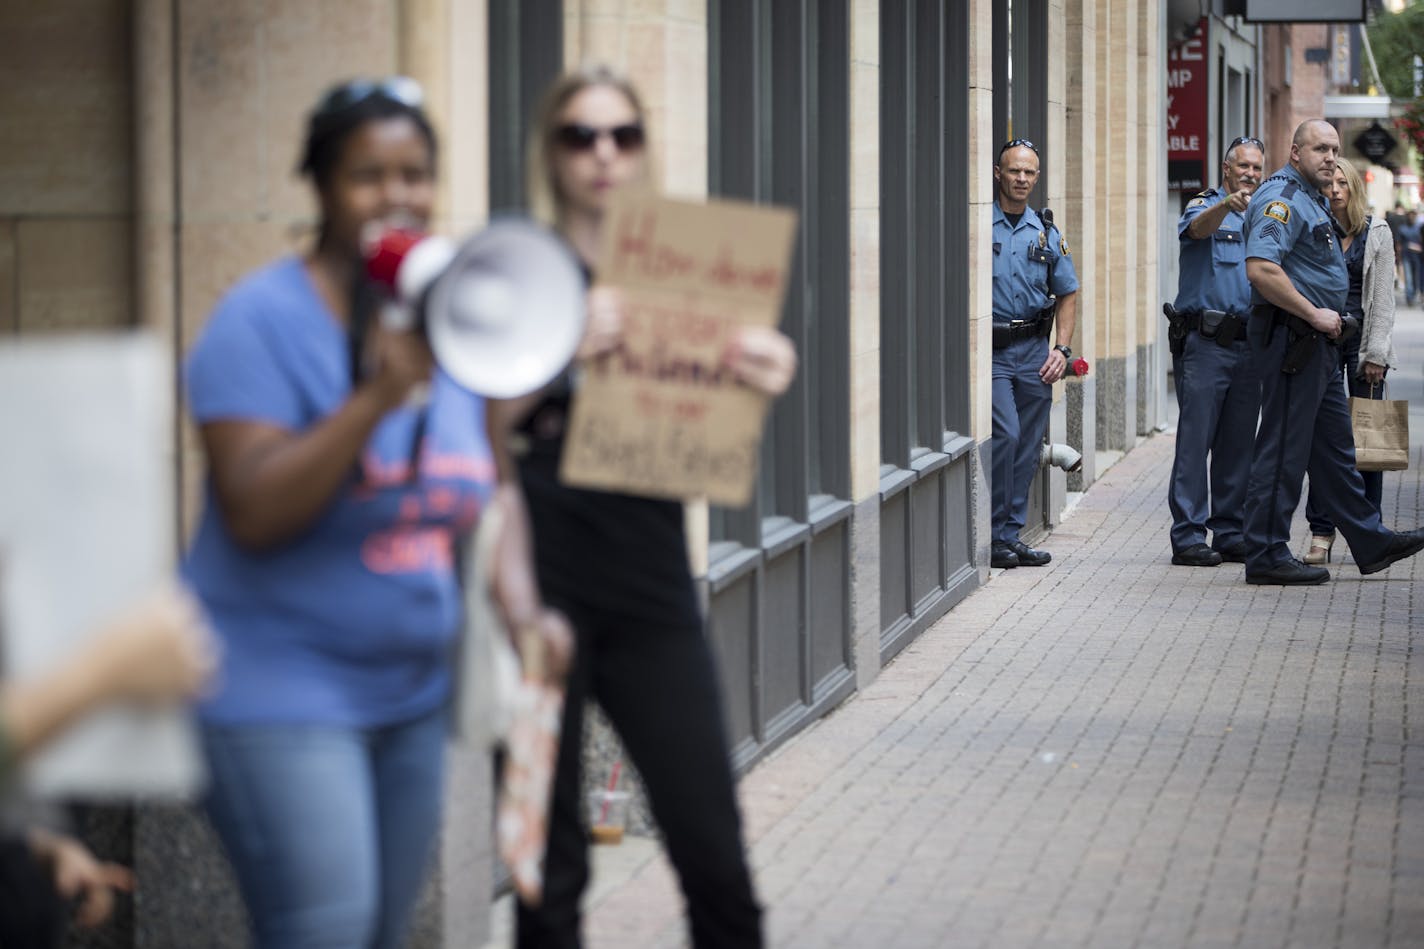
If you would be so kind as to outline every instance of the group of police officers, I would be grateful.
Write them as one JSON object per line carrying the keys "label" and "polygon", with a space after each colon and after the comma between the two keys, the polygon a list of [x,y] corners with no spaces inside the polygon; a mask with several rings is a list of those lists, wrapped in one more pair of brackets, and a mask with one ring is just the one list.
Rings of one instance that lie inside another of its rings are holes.
{"label": "group of police officers", "polygon": [[[1349,278],[1327,197],[1340,147],[1337,131],[1325,120],[1309,120],[1295,130],[1288,164],[1262,181],[1266,147],[1256,138],[1233,140],[1222,161],[1222,185],[1194,196],[1179,219],[1180,279],[1176,303],[1166,306],[1179,412],[1176,450],[1169,486],[1172,564],[1212,568],[1226,561],[1244,564],[1247,583],[1284,585],[1328,582],[1329,570],[1300,562],[1290,552],[1290,525],[1306,475],[1349,545],[1361,574],[1372,574],[1424,548],[1424,529],[1396,533],[1384,527],[1355,467],[1353,436],[1338,351]],[[1041,169],[1036,146],[1018,138],[1002,146],[993,171],[998,190],[993,214],[992,567],[1042,566],[1052,558],[1020,541],[1031,481],[1037,470],[1053,387],[1070,363],[1078,284],[1066,237],[1027,203]]]}

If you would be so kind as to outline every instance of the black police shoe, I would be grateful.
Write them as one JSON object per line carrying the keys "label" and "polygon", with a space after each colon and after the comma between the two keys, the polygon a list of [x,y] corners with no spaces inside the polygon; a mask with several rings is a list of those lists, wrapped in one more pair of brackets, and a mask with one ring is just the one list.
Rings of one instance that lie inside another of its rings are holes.
{"label": "black police shoe", "polygon": [[1048,551],[1034,549],[1019,541],[1009,542],[1008,546],[1017,557],[1020,566],[1042,566],[1048,564],[1051,560],[1051,555]]}
{"label": "black police shoe", "polygon": [[1246,546],[1244,542],[1238,542],[1235,544],[1224,547],[1214,548],[1223,562],[1238,563],[1244,564],[1246,560]]}
{"label": "black police shoe", "polygon": [[1171,560],[1172,564],[1197,567],[1214,567],[1220,565],[1223,560],[1222,554],[1214,550],[1204,543],[1198,543],[1173,553]]}
{"label": "black police shoe", "polygon": [[1330,572],[1323,567],[1309,566],[1293,558],[1282,563],[1260,571],[1247,571],[1245,577],[1247,584],[1266,585],[1317,585],[1330,581]]}
{"label": "black police shoe", "polygon": [[1003,541],[992,541],[991,546],[991,566],[995,568],[1017,568],[1020,564],[1020,559],[1008,543]]}
{"label": "black police shoe", "polygon": [[1366,575],[1382,571],[1395,562],[1413,555],[1424,549],[1424,527],[1412,531],[1393,534],[1381,558],[1368,564],[1359,564],[1360,573]]}

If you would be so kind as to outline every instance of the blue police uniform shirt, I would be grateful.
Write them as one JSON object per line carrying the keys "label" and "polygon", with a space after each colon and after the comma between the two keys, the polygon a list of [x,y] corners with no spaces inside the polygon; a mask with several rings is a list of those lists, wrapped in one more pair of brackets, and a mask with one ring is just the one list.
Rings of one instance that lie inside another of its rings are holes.
{"label": "blue police uniform shirt", "polygon": [[1197,216],[1227,199],[1229,195],[1225,188],[1214,188],[1200,193],[1189,202],[1178,223],[1180,247],[1179,266],[1179,291],[1174,304],[1178,311],[1193,312],[1210,309],[1245,316],[1250,307],[1251,287],[1246,275],[1245,260],[1244,215],[1230,209],[1216,230],[1205,238],[1195,239],[1188,235],[1188,227]]}
{"label": "blue police uniform shirt", "polygon": [[[1349,279],[1327,198],[1288,164],[1262,183],[1253,195],[1246,213],[1246,257],[1269,260],[1280,265],[1300,293],[1315,306],[1342,312],[1347,298]],[[1253,287],[1252,303],[1268,302]]]}
{"label": "blue police uniform shirt", "polygon": [[1049,304],[1048,265],[1053,262],[1052,295],[1059,296],[1077,291],[1079,284],[1066,239],[1056,227],[1047,228],[1033,209],[1027,206],[1016,227],[1012,226],[996,200],[993,212],[993,316],[996,322],[1002,322],[1032,319]]}

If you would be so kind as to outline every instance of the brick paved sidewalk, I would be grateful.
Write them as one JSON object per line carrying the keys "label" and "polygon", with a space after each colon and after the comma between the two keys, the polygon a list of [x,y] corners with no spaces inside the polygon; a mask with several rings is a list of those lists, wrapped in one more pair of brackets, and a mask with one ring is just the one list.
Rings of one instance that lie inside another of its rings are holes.
{"label": "brick paved sidewalk", "polygon": [[[1056,558],[1048,568],[1001,571],[901,654],[872,685],[753,770],[740,786],[772,946],[933,947],[1424,946],[1424,745],[1410,733],[1424,724],[1424,695],[1410,631],[1424,629],[1424,563],[1417,557],[1369,578],[1337,559],[1331,584],[1302,590],[1246,586],[1239,565],[1197,569],[1170,566],[1165,495],[1174,442],[1170,434],[1147,440],[1106,473],[1046,544]],[[685,939],[677,888],[656,847],[644,842],[597,868],[601,889],[592,899],[586,932],[591,947],[681,946]],[[1424,408],[1424,319],[1407,310],[1395,338],[1408,372],[1392,374],[1391,396]],[[1386,475],[1385,522],[1408,528],[1424,519],[1423,451],[1409,472]],[[1415,411],[1414,441],[1424,436],[1424,418]]]}

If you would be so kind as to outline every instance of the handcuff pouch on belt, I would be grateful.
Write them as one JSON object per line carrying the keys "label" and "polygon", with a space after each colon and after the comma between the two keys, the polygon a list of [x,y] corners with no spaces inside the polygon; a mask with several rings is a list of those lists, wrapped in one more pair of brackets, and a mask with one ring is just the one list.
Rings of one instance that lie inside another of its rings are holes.
{"label": "handcuff pouch on belt", "polygon": [[1206,309],[1199,313],[1198,330],[1205,339],[1213,340],[1223,347],[1229,347],[1235,342],[1243,328],[1241,320],[1225,311]]}
{"label": "handcuff pouch on belt", "polygon": [[1163,305],[1163,311],[1169,322],[1168,338],[1170,351],[1174,357],[1180,357],[1184,350],[1187,336],[1195,329],[1206,339],[1214,341],[1227,349],[1244,336],[1245,322],[1239,317],[1224,311],[1210,309],[1190,312],[1178,311],[1170,302]]}

